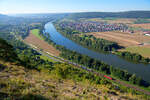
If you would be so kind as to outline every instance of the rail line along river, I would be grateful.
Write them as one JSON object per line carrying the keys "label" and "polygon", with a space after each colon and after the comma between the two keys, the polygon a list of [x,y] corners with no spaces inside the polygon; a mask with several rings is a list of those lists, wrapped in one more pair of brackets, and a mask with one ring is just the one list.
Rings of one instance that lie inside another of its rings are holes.
{"label": "rail line along river", "polygon": [[131,73],[135,73],[136,75],[141,77],[142,78],[146,81],[150,82],[150,64],[144,65],[146,64],[136,64],[123,59],[113,54],[110,54],[98,53],[94,51],[88,49],[74,42],[63,36],[63,35],[58,32],[57,31],[52,23],[53,22],[50,22],[45,25],[45,32],[49,33],[50,37],[50,39],[54,42],[59,45],[61,45],[67,48],[68,49],[72,50],[85,55],[89,56],[98,60],[100,60],[107,64],[112,65],[112,66],[127,70],[127,71]]}

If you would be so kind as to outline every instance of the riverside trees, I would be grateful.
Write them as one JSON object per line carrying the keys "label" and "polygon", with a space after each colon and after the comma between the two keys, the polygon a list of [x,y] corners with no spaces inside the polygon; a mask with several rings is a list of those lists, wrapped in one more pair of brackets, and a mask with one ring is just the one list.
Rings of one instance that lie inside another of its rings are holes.
{"label": "riverside trees", "polygon": [[124,70],[121,70],[117,68],[115,68],[102,62],[97,60],[84,55],[82,55],[76,52],[68,50],[64,48],[63,49],[61,48],[58,49],[62,51],[61,56],[67,59],[80,64],[86,66],[99,72],[102,72],[106,74],[111,75],[125,81],[129,81],[130,83],[135,84],[140,86],[144,86],[146,87],[150,85],[147,83],[139,77],[138,78],[135,74],[131,74]]}

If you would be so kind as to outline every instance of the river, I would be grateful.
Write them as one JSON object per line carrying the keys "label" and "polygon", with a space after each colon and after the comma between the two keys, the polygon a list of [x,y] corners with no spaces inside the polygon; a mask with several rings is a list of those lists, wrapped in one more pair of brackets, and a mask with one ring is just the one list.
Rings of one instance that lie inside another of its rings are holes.
{"label": "river", "polygon": [[76,51],[77,52],[88,56],[92,58],[94,58],[98,60],[102,61],[107,64],[111,65],[115,67],[127,70],[130,73],[134,73],[138,76],[139,76],[146,81],[150,82],[150,64],[144,65],[146,64],[136,64],[123,59],[113,54],[109,54],[99,53],[88,49],[72,41],[65,37],[61,34],[58,32],[57,31],[54,26],[51,22],[50,22],[45,25],[45,32],[49,33],[50,37],[51,37],[50,39],[54,42],[59,45],[61,45],[65,47],[70,50]]}

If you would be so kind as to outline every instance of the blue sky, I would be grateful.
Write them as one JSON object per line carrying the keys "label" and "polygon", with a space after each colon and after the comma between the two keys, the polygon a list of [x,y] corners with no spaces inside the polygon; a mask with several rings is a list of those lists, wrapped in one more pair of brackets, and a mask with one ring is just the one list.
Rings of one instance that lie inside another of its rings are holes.
{"label": "blue sky", "polygon": [[0,0],[0,13],[6,14],[11,13],[52,13],[69,12],[90,12],[94,11],[99,12],[97,11],[110,12],[126,11],[135,10],[150,10],[150,0]]}

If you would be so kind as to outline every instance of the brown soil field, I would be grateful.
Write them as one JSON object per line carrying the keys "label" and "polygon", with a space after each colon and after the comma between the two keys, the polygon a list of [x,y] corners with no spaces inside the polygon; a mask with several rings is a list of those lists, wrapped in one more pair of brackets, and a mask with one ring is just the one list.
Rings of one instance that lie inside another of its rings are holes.
{"label": "brown soil field", "polygon": [[112,41],[117,42],[119,45],[127,47],[130,46],[136,46],[142,43],[150,42],[150,37],[146,36],[142,35],[144,34],[137,33],[133,33],[135,34],[121,32],[115,31],[111,32],[99,32],[89,33],[87,34],[93,35],[98,38],[101,38]]}
{"label": "brown soil field", "polygon": [[144,24],[132,24],[129,26],[139,28],[150,29],[150,23],[146,23]]}
{"label": "brown soil field", "polygon": [[54,48],[54,47],[43,40],[40,39],[34,35],[30,32],[29,36],[25,39],[25,42],[29,44],[31,44],[39,48],[44,50],[45,51],[50,53],[56,56],[60,56],[59,55],[60,52]]}

